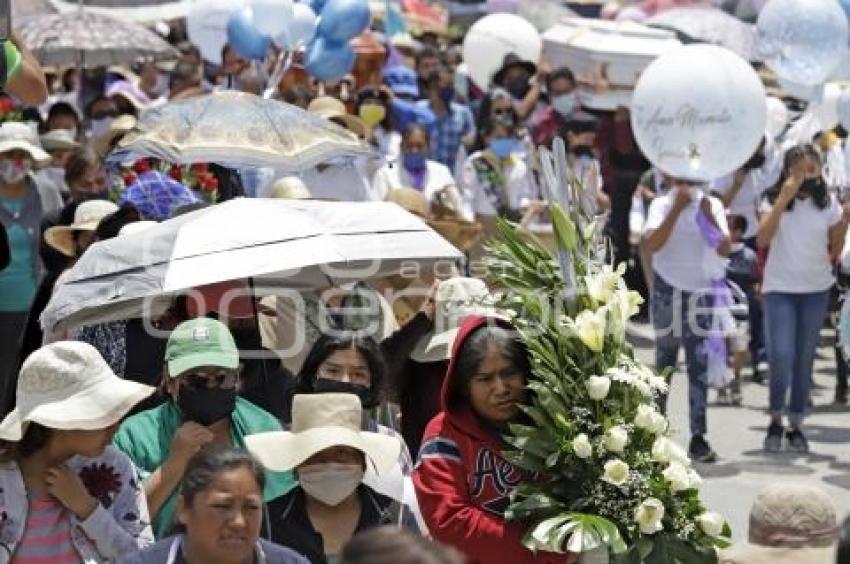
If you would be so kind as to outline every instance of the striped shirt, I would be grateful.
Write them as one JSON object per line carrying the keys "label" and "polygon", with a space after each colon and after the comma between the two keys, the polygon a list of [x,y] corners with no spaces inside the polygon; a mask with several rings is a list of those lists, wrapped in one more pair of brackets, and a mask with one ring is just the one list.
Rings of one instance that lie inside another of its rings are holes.
{"label": "striped shirt", "polygon": [[81,560],[71,541],[71,525],[69,513],[63,505],[54,497],[30,498],[25,530],[10,564],[79,564]]}

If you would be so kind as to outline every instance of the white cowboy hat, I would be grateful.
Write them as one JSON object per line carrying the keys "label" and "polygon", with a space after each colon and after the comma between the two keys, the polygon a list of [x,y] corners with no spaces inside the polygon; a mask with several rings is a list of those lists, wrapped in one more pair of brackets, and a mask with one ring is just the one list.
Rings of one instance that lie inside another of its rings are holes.
{"label": "white cowboy hat", "polygon": [[33,161],[36,168],[47,165],[51,160],[51,156],[41,148],[34,129],[28,125],[20,122],[4,122],[0,127],[0,154],[17,149],[27,152]]}
{"label": "white cowboy hat", "polygon": [[484,282],[474,278],[457,277],[446,280],[439,284],[435,297],[434,329],[420,339],[410,356],[414,361],[422,363],[450,360],[453,344],[462,322],[468,315],[478,315],[499,316],[494,306],[495,301]]}
{"label": "white cowboy hat", "polygon": [[801,483],[779,483],[767,486],[759,492],[750,511],[749,534],[748,542],[739,543],[721,552],[719,562],[723,564],[773,564],[834,563],[838,533],[838,525],[835,506],[829,496],[817,487]]}
{"label": "white cowboy hat", "polygon": [[120,421],[136,404],[154,393],[155,388],[119,378],[113,372],[97,350],[87,343],[72,341],[59,341],[47,345],[32,353],[23,364],[18,379],[16,396],[17,406],[0,424],[0,439],[8,441],[20,441],[31,421],[52,429],[67,430],[97,430],[106,428]]}
{"label": "white cowboy hat", "polygon": [[72,150],[81,146],[74,138],[71,131],[66,129],[54,129],[40,136],[40,141],[42,146],[45,151]]}
{"label": "white cowboy hat", "polygon": [[245,443],[248,450],[257,457],[264,466],[274,471],[290,471],[317,453],[336,446],[347,446],[361,451],[372,463],[377,474],[387,472],[397,463],[402,445],[397,437],[362,431],[362,407],[359,398],[354,394],[325,393],[321,394],[300,394],[294,396],[292,410],[292,432],[281,431],[256,434],[245,437]]}
{"label": "white cowboy hat", "polygon": [[45,231],[44,238],[46,243],[63,254],[70,257],[75,256],[74,233],[81,231],[95,231],[98,225],[103,218],[116,212],[119,208],[115,203],[105,200],[90,200],[79,204],[75,211],[73,224],[67,226],[63,225],[50,227]]}
{"label": "white cowboy hat", "polygon": [[289,199],[298,200],[311,199],[311,193],[301,179],[295,176],[287,176],[278,179],[274,182],[271,188],[271,197],[277,199]]}

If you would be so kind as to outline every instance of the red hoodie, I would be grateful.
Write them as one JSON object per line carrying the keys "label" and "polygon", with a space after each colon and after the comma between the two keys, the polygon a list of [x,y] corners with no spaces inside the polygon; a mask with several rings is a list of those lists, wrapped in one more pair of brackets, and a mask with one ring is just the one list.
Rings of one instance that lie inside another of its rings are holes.
{"label": "red hoodie", "polygon": [[452,357],[442,389],[442,411],[430,421],[425,431],[413,480],[422,514],[434,539],[460,550],[471,564],[525,564],[564,563],[567,556],[550,553],[533,554],[520,543],[527,525],[505,522],[503,515],[509,504],[510,493],[526,478],[526,474],[502,458],[501,440],[493,431],[487,430],[463,398],[449,397],[456,370],[457,353],[472,332],[490,322],[509,327],[507,322],[479,316],[470,316],[464,320],[454,344]]}

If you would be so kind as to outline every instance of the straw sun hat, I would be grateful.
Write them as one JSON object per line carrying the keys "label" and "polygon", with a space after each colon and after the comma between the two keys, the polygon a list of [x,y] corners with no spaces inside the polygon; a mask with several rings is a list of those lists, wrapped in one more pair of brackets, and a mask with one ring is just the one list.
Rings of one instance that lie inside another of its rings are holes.
{"label": "straw sun hat", "polygon": [[721,553],[720,564],[830,564],[834,562],[838,528],[835,506],[827,495],[817,487],[799,483],[781,483],[768,486],[761,490],[754,501],[750,514],[748,542],[737,544]]}
{"label": "straw sun hat", "polygon": [[59,341],[45,346],[31,354],[23,364],[19,376],[16,395],[17,407],[0,422],[0,439],[8,441],[20,441],[30,423],[34,422],[49,428],[63,430],[97,430],[106,428],[120,421],[132,407],[155,392],[155,388],[119,378],[113,372],[97,350],[85,342]]}
{"label": "straw sun hat", "polygon": [[81,203],[76,209],[73,223],[69,225],[54,226],[47,229],[44,234],[45,243],[65,255],[71,257],[75,256],[74,234],[81,231],[94,232],[102,219],[116,212],[119,208],[115,203],[105,200],[92,200]]}
{"label": "straw sun hat", "polygon": [[247,449],[258,458],[263,465],[273,471],[290,471],[321,451],[337,446],[347,446],[361,451],[372,462],[377,475],[388,471],[397,463],[402,443],[397,438],[361,430],[362,420],[362,408],[359,398],[354,394],[324,393],[324,394],[296,394],[293,399],[291,432],[272,432],[250,435],[245,438]]}

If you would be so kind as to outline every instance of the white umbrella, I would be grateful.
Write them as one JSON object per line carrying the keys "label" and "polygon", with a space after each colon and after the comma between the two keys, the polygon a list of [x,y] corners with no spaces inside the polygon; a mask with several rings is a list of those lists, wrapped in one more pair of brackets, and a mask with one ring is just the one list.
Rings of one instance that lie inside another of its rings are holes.
{"label": "white umbrella", "polygon": [[383,202],[337,202],[247,199],[237,199],[171,219],[139,233],[93,244],[71,270],[64,284],[58,287],[40,319],[44,328],[67,327],[138,317],[163,311],[174,295],[194,287],[229,280],[252,278],[260,285],[299,289],[322,288],[359,280],[396,274],[410,261],[425,264],[440,260],[459,260],[462,254],[419,219],[395,204]]}
{"label": "white umbrella", "polygon": [[[84,11],[108,16],[125,21],[130,21],[140,23],[150,23],[185,18],[189,10],[190,0],[83,0]],[[49,0],[50,5],[58,12],[63,13],[78,11],[80,7],[80,0]]]}

